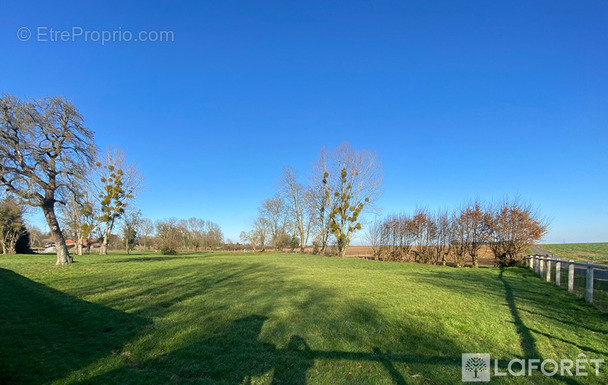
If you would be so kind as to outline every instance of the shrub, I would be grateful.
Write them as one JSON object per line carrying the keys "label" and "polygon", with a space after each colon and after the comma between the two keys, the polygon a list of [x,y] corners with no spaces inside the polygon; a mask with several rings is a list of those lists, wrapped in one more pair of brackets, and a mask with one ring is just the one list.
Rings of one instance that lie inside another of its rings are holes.
{"label": "shrub", "polygon": [[159,251],[164,255],[177,255],[177,251],[171,248],[165,247],[164,247]]}

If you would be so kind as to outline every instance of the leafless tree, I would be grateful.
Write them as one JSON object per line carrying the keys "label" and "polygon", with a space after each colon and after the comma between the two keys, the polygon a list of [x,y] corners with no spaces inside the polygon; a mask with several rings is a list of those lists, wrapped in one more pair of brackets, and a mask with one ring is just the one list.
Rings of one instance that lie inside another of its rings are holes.
{"label": "leafless tree", "polygon": [[65,239],[55,212],[56,203],[65,203],[62,199],[63,194],[82,180],[93,163],[96,151],[93,139],[93,132],[85,127],[83,117],[72,103],[63,98],[55,97],[48,97],[34,101],[24,102],[11,95],[5,95],[0,98],[0,182],[6,189],[19,198],[22,202],[31,206],[41,207],[55,243],[57,254],[57,265],[70,264],[73,260],[67,250]]}
{"label": "leafless tree", "polygon": [[171,218],[169,219],[159,220],[155,222],[156,233],[156,237],[159,249],[164,253],[176,253],[182,243],[182,235],[176,218]]}
{"label": "leafless tree", "polygon": [[504,200],[490,208],[487,218],[490,231],[490,240],[489,245],[495,257],[497,264],[503,266],[521,263],[528,247],[540,240],[546,234],[548,227],[548,221],[540,216],[536,210],[530,205],[525,203],[518,199],[510,200],[505,198]]}
{"label": "leafless tree", "polygon": [[383,223],[379,221],[375,221],[367,227],[367,230],[365,239],[371,248],[372,250],[372,255],[376,261],[381,258],[383,251]]}
{"label": "leafless tree", "polygon": [[330,197],[327,196],[326,187],[322,182],[325,174],[329,172],[329,152],[324,148],[322,148],[318,158],[312,167],[310,181],[310,211],[314,220],[312,229],[314,234],[315,243],[319,246],[319,254],[324,255],[328,247],[330,234]]}
{"label": "leafless tree", "polygon": [[112,149],[108,148],[102,160],[96,163],[98,176],[96,187],[100,206],[101,214],[99,220],[102,224],[102,242],[100,252],[103,255],[107,254],[108,240],[111,233],[117,220],[123,216],[126,208],[136,193],[142,187],[143,177],[135,163],[129,163],[124,152],[119,149]]}
{"label": "leafless tree", "polygon": [[323,170],[322,179],[314,183],[318,186],[314,190],[323,192],[320,202],[319,211],[328,214],[328,229],[335,239],[339,256],[344,257],[353,236],[362,227],[360,216],[367,211],[371,211],[379,195],[383,176],[380,163],[375,153],[364,150],[353,150],[348,143],[344,143],[333,150],[329,159],[326,151],[322,150],[316,168],[317,172]]}
{"label": "leafless tree", "polygon": [[419,208],[416,211],[410,223],[409,230],[413,236],[415,243],[415,259],[417,262],[428,263],[433,259],[434,253],[434,248],[437,232],[437,227],[428,210]]}
{"label": "leafless tree", "polygon": [[464,236],[461,240],[466,246],[467,252],[471,257],[473,267],[477,268],[479,259],[479,250],[483,244],[488,243],[489,231],[488,223],[489,219],[488,214],[479,200],[475,200],[464,205],[460,210],[457,218]]}
{"label": "leafless tree", "polygon": [[60,220],[64,228],[72,237],[75,242],[77,255],[82,255],[85,243],[88,250],[90,247],[90,236],[96,225],[95,218],[95,212],[92,200],[89,197],[89,193],[85,190],[78,188],[71,192],[71,194],[67,197],[65,205],[60,207]]}
{"label": "leafless tree", "polygon": [[154,222],[147,218],[142,218],[139,227],[140,240],[145,250],[152,245],[155,229]]}
{"label": "leafless tree", "polygon": [[279,183],[281,195],[286,203],[287,208],[291,216],[293,225],[300,239],[300,251],[303,252],[306,245],[307,245],[313,222],[314,214],[311,209],[312,191],[297,181],[298,177],[297,170],[289,166],[284,166],[282,174]]}
{"label": "leafless tree", "polygon": [[450,219],[450,215],[448,211],[438,211],[435,216],[434,220],[437,228],[435,248],[436,246],[436,263],[441,263],[444,267],[447,263],[452,251],[452,242],[454,238],[454,226]]}
{"label": "leafless tree", "polygon": [[280,250],[289,244],[285,244],[285,235],[289,230],[290,224],[289,217],[289,212],[282,198],[278,193],[272,198],[264,200],[260,209],[260,215],[268,224],[272,242],[275,250]]}

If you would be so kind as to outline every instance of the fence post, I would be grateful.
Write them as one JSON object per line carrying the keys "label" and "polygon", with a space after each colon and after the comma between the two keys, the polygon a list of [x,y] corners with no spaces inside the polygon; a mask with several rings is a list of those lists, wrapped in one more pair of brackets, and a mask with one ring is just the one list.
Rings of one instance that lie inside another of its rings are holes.
{"label": "fence post", "polygon": [[552,268],[552,255],[548,255],[547,257],[546,266],[546,273],[545,280],[550,283],[552,272],[551,273]]}
{"label": "fence post", "polygon": [[541,278],[541,280],[544,276],[545,270],[545,257],[539,257],[539,275]]}
{"label": "fence post", "polygon": [[573,263],[573,260],[569,260],[568,263],[568,270],[569,268],[568,275],[568,291],[572,293],[573,291],[574,293],[574,285],[575,271]]}
{"label": "fence post", "polygon": [[593,288],[594,274],[594,270],[593,266],[594,262],[589,261],[588,264],[586,274],[586,291],[585,300],[588,302],[592,303],[593,301]]}
{"label": "fence post", "polygon": [[561,286],[561,261],[559,258],[556,262],[555,267],[555,283],[557,286]]}

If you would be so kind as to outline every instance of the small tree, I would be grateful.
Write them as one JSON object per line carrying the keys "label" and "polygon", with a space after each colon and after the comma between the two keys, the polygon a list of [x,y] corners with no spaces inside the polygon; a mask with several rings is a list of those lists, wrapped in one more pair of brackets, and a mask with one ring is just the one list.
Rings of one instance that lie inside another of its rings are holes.
{"label": "small tree", "polygon": [[124,217],[122,230],[126,253],[129,254],[131,250],[133,250],[136,244],[138,235],[138,229],[140,226],[142,219],[141,213],[138,209],[138,211],[131,211],[126,213]]}
{"label": "small tree", "polygon": [[20,237],[24,236],[27,232],[23,219],[23,208],[18,203],[16,199],[9,195],[6,195],[0,202],[0,242],[3,254],[16,254],[16,245]]}

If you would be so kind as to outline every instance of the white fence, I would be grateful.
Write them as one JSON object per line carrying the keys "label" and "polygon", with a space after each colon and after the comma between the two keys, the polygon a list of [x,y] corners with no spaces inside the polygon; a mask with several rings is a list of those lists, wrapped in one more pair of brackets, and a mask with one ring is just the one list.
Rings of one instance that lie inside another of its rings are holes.
{"label": "white fence", "polygon": [[[587,302],[594,303],[594,281],[599,280],[604,288],[608,283],[608,265],[600,265],[593,262],[576,262],[572,260],[564,260],[556,258],[551,254],[545,256],[533,255],[528,257],[530,268],[534,270],[541,278],[548,282],[551,282],[559,286],[566,284],[569,292],[575,293],[575,288],[581,286],[580,281],[584,279],[584,297]],[[564,282],[563,272],[567,271],[567,280]],[[599,290],[595,289],[596,293]]]}

